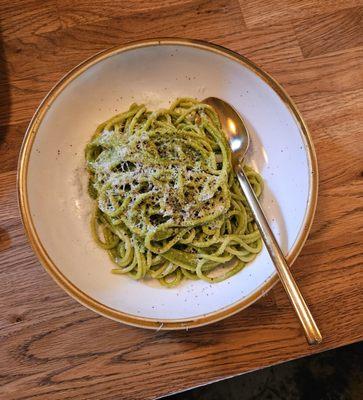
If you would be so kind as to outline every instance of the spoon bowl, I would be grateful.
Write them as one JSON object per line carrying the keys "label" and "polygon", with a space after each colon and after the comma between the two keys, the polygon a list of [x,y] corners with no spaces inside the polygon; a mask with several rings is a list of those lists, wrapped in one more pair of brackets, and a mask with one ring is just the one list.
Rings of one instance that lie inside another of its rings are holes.
{"label": "spoon bowl", "polygon": [[223,115],[223,118],[220,117],[222,128],[226,136],[233,154],[233,162],[238,162],[242,160],[246,154],[250,143],[250,136],[246,126],[237,111],[228,103],[216,97],[208,97],[202,101],[214,108],[217,112],[219,116]]}

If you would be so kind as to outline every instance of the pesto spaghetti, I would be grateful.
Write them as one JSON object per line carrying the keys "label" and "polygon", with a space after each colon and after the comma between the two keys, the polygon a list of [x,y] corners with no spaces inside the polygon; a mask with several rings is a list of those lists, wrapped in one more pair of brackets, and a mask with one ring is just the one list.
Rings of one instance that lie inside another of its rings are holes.
{"label": "pesto spaghetti", "polygon": [[[262,245],[260,235],[231,165],[231,154],[217,115],[211,107],[190,98],[177,99],[168,109],[151,112],[142,105],[132,104],[128,111],[116,115],[98,127],[86,149],[87,168],[89,172],[89,192],[91,197],[96,200],[91,224],[93,236],[98,245],[107,251],[115,266],[112,272],[116,274],[126,274],[134,279],[149,277],[157,279],[166,286],[175,286],[184,278],[219,282],[237,273],[261,251]],[[263,185],[261,177],[246,165],[245,170],[255,192],[259,197]]]}

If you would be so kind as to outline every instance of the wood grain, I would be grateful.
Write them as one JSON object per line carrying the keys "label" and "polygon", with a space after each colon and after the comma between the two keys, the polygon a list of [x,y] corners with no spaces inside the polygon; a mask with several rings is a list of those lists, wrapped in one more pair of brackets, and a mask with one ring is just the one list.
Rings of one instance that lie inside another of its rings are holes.
{"label": "wood grain", "polygon": [[0,18],[2,34],[4,38],[11,37],[24,38],[32,36],[38,36],[45,35],[50,32],[57,30],[61,28],[61,24],[55,1],[51,0],[44,1],[40,0],[18,0],[6,1],[2,0]]}
{"label": "wood grain", "polygon": [[[11,1],[0,0],[1,37],[0,42],[0,372],[0,400],[41,399],[149,399],[360,340],[363,336],[362,294],[363,290],[363,206],[363,145],[362,141],[363,55],[361,18],[362,2],[355,0],[327,1],[225,0],[101,1],[41,0]],[[18,154],[26,127],[39,102],[56,81],[73,66],[102,49],[134,40],[157,36],[179,36],[210,40],[244,54],[263,67],[282,83],[299,107],[311,131],[319,160],[320,188],[317,212],[310,236],[292,270],[324,335],[324,344],[315,348],[308,347],[280,284],[266,297],[239,314],[213,325],[186,332],[156,332],[127,327],[99,316],[81,306],[64,293],[44,271],[30,249],[21,224],[16,197],[16,171]]]}
{"label": "wood grain", "polygon": [[[294,25],[296,34],[304,57],[309,57],[326,53],[358,47],[363,45],[363,7],[356,7],[348,9],[341,10],[331,13],[320,15],[298,21]],[[324,43],[324,48],[322,49],[320,43],[322,40]]]}
{"label": "wood grain", "polygon": [[283,0],[279,1],[273,0],[239,0],[241,5],[245,22],[249,27],[256,26],[272,25],[287,21],[292,22],[297,19],[306,18],[317,15],[322,15],[336,11],[349,9],[358,6],[362,6],[362,0]]}
{"label": "wood grain", "polygon": [[116,2],[112,0],[97,0],[90,2],[87,0],[82,0],[75,2],[72,0],[57,0],[58,7],[60,14],[60,18],[64,27],[71,27],[77,25],[89,24],[96,21],[103,20],[107,18],[118,18],[123,16],[127,16],[130,22],[141,14],[150,14],[159,15],[159,21],[162,22],[162,13],[169,10],[178,10],[180,16],[181,4],[183,7],[183,12],[189,6],[195,7],[197,13],[200,3],[193,0],[160,0],[156,2],[153,0],[138,1]]}

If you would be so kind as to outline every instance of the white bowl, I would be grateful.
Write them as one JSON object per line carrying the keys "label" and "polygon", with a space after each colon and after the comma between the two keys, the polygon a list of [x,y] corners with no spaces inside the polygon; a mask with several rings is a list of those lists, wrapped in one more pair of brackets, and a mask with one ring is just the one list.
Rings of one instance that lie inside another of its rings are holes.
{"label": "white bowl", "polygon": [[19,197],[23,221],[31,243],[44,267],[63,289],[84,305],[105,316],[130,324],[147,328],[178,329],[198,326],[219,320],[248,306],[271,288],[278,278],[265,247],[255,261],[245,267],[240,273],[221,283],[209,284],[203,281],[185,281],[178,287],[169,290],[156,282],[134,281],[126,276],[116,276],[110,273],[112,265],[105,251],[97,247],[91,236],[89,225],[90,200],[86,189],[87,175],[85,170],[84,149],[97,125],[117,112],[127,109],[132,102],[144,103],[153,109],[165,106],[176,97],[187,96],[202,99],[209,96],[217,96],[232,104],[248,123],[253,138],[248,162],[262,174],[266,185],[261,204],[288,260],[291,264],[302,248],[312,222],[317,196],[317,165],[312,143],[306,127],[294,104],[280,86],[268,75],[247,59],[226,49],[204,42],[176,39],[162,39],[139,42],[105,51],[84,62],[69,73],[51,90],[36,112],[31,122],[21,151],[19,167]]}

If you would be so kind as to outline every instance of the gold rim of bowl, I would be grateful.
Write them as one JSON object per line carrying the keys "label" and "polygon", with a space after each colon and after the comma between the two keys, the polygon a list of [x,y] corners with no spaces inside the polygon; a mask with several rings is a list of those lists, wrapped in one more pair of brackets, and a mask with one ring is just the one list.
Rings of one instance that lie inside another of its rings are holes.
{"label": "gold rim of bowl", "polygon": [[301,115],[296,106],[282,87],[271,76],[245,57],[226,48],[204,41],[174,38],[156,38],[158,39],[142,40],[105,50],[84,61],[73,69],[66,75],[51,89],[37,109],[29,125],[20,151],[17,180],[18,184],[18,197],[22,220],[29,240],[42,265],[57,283],[71,296],[85,306],[94,311],[111,319],[131,325],[144,328],[169,330],[186,329],[206,325],[221,320],[238,312],[249,306],[270,290],[278,280],[277,272],[273,275],[251,294],[229,306],[219,310],[192,318],[163,320],[159,319],[145,318],[122,312],[107,306],[97,301],[79,289],[65,277],[48,254],[41,241],[36,231],[29,209],[27,186],[28,164],[33,143],[39,127],[49,107],[65,87],[91,66],[111,56],[142,47],[162,45],[180,45],[209,51],[226,57],[243,65],[260,77],[275,91],[286,105],[299,126],[307,149],[309,166],[311,172],[309,196],[305,217],[297,239],[287,257],[289,265],[293,263],[300,252],[306,240],[311,227],[317,203],[318,181],[318,172],[316,155],[309,131]]}

